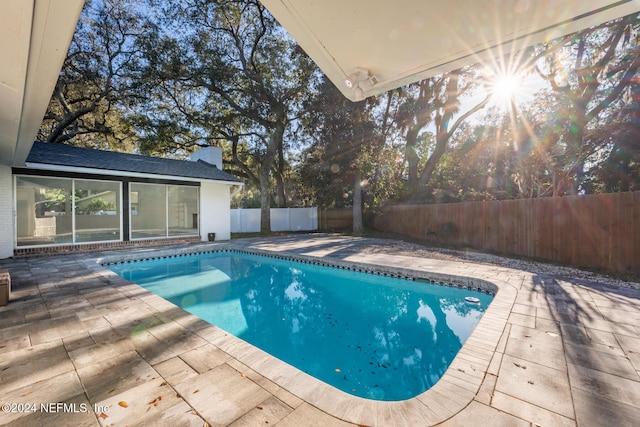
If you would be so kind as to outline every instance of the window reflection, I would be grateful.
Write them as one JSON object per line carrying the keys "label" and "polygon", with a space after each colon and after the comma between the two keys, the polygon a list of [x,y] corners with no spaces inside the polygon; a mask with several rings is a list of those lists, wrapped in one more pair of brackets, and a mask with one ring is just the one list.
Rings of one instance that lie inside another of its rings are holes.
{"label": "window reflection", "polygon": [[68,179],[45,178],[39,177],[17,177],[16,187],[17,211],[17,246],[35,245],[72,243],[72,222],[71,213],[72,209],[71,202],[72,181]]}
{"label": "window reflection", "polygon": [[130,195],[131,209],[131,222],[132,238],[138,239],[199,234],[198,216],[199,196],[197,187],[158,184],[132,183]]}
{"label": "window reflection", "polygon": [[166,221],[166,185],[131,183],[132,202],[131,221],[131,238],[138,239],[160,237],[165,237],[167,234],[166,230],[167,226]]}
{"label": "window reflection", "polygon": [[116,182],[109,182],[86,180],[75,180],[75,242],[84,242],[121,240],[120,199],[120,184]]}

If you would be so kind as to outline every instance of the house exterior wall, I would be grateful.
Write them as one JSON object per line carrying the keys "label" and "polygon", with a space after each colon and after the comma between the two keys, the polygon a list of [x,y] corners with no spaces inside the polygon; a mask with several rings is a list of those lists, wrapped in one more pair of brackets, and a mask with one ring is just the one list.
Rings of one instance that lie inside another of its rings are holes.
{"label": "house exterior wall", "polygon": [[[230,240],[231,234],[230,194],[231,185],[219,182],[201,181],[199,186],[180,181],[171,181],[170,185],[185,185],[199,189],[199,199],[198,214],[186,215],[184,222],[195,230],[193,235],[172,234],[164,238],[130,240],[125,234],[124,240],[101,241],[97,242],[87,241],[78,241],[74,244],[59,243],[16,246],[16,229],[19,235],[33,233],[34,221],[54,220],[54,228],[59,228],[59,217],[45,218],[32,218],[31,222],[24,218],[17,218],[15,213],[18,194],[15,193],[14,176],[58,176],[54,173],[41,174],[18,171],[7,166],[0,165],[0,259],[16,256],[26,256],[50,253],[87,252],[112,248],[141,247],[158,244],[181,244],[200,240],[207,241],[209,233],[215,233],[215,240]],[[91,179],[106,180],[103,176],[83,175],[79,177],[69,172],[60,179]],[[86,215],[77,215],[75,224],[82,229],[91,227],[83,221],[96,220]],[[118,216],[101,216],[101,219],[120,221]],[[118,181],[120,177],[110,175],[109,180]],[[199,227],[198,234],[195,233],[196,222],[189,219],[197,220]],[[125,189],[130,187],[134,183],[130,183]],[[23,202],[29,199],[22,197]],[[128,227],[128,222],[122,225]],[[195,205],[192,209],[195,213]]]}
{"label": "house exterior wall", "polygon": [[230,195],[230,187],[227,185],[205,182],[203,182],[201,187],[200,202],[200,231],[203,241],[208,241],[208,233],[216,233],[215,240],[229,240],[231,236]]}
{"label": "house exterior wall", "polygon": [[13,219],[14,205],[13,189],[12,170],[10,166],[0,165],[0,259],[8,258],[13,256],[14,238],[14,223]]}

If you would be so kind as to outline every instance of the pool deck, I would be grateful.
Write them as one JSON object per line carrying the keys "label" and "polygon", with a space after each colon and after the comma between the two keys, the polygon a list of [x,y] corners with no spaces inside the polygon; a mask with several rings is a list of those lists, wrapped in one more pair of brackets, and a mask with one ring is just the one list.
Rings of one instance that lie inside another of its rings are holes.
{"label": "pool deck", "polygon": [[633,426],[640,420],[640,290],[609,287],[596,283],[468,262],[453,262],[384,253],[384,246],[374,253],[362,250],[370,240],[332,235],[295,235],[170,248],[171,252],[207,248],[236,247],[375,266],[390,271],[416,270],[437,279],[476,285],[494,284],[500,291],[442,379],[429,391],[403,402],[379,402],[354,397],[332,388],[119,277],[97,263],[99,259],[153,256],[158,249],[0,260],[0,268],[10,270],[13,290],[10,304],[0,308],[0,425],[32,425],[117,426],[123,425],[222,426],[419,426],[435,425],[452,426]]}

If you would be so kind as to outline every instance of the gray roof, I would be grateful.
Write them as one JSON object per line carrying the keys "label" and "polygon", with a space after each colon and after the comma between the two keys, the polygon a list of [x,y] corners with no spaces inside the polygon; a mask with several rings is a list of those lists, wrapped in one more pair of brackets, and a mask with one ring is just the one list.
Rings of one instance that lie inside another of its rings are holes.
{"label": "gray roof", "polygon": [[240,182],[240,180],[232,175],[220,170],[215,166],[201,160],[195,161],[170,159],[148,156],[115,152],[85,148],[55,143],[46,143],[35,141],[26,162],[61,166],[87,168],[112,171],[115,176],[120,172],[130,172],[155,175],[160,175],[232,182]]}

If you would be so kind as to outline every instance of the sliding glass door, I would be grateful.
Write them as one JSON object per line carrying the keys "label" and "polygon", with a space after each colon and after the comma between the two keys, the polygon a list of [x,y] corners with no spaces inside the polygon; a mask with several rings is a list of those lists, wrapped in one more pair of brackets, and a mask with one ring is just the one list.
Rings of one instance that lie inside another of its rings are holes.
{"label": "sliding glass door", "polygon": [[132,183],[130,187],[131,219],[131,239],[141,239],[189,235],[199,235],[198,218],[199,195],[196,187],[158,184]]}
{"label": "sliding glass door", "polygon": [[87,180],[64,178],[25,176],[16,176],[16,230],[17,246],[36,246],[109,241],[122,239],[121,202],[121,183],[114,181]]}

